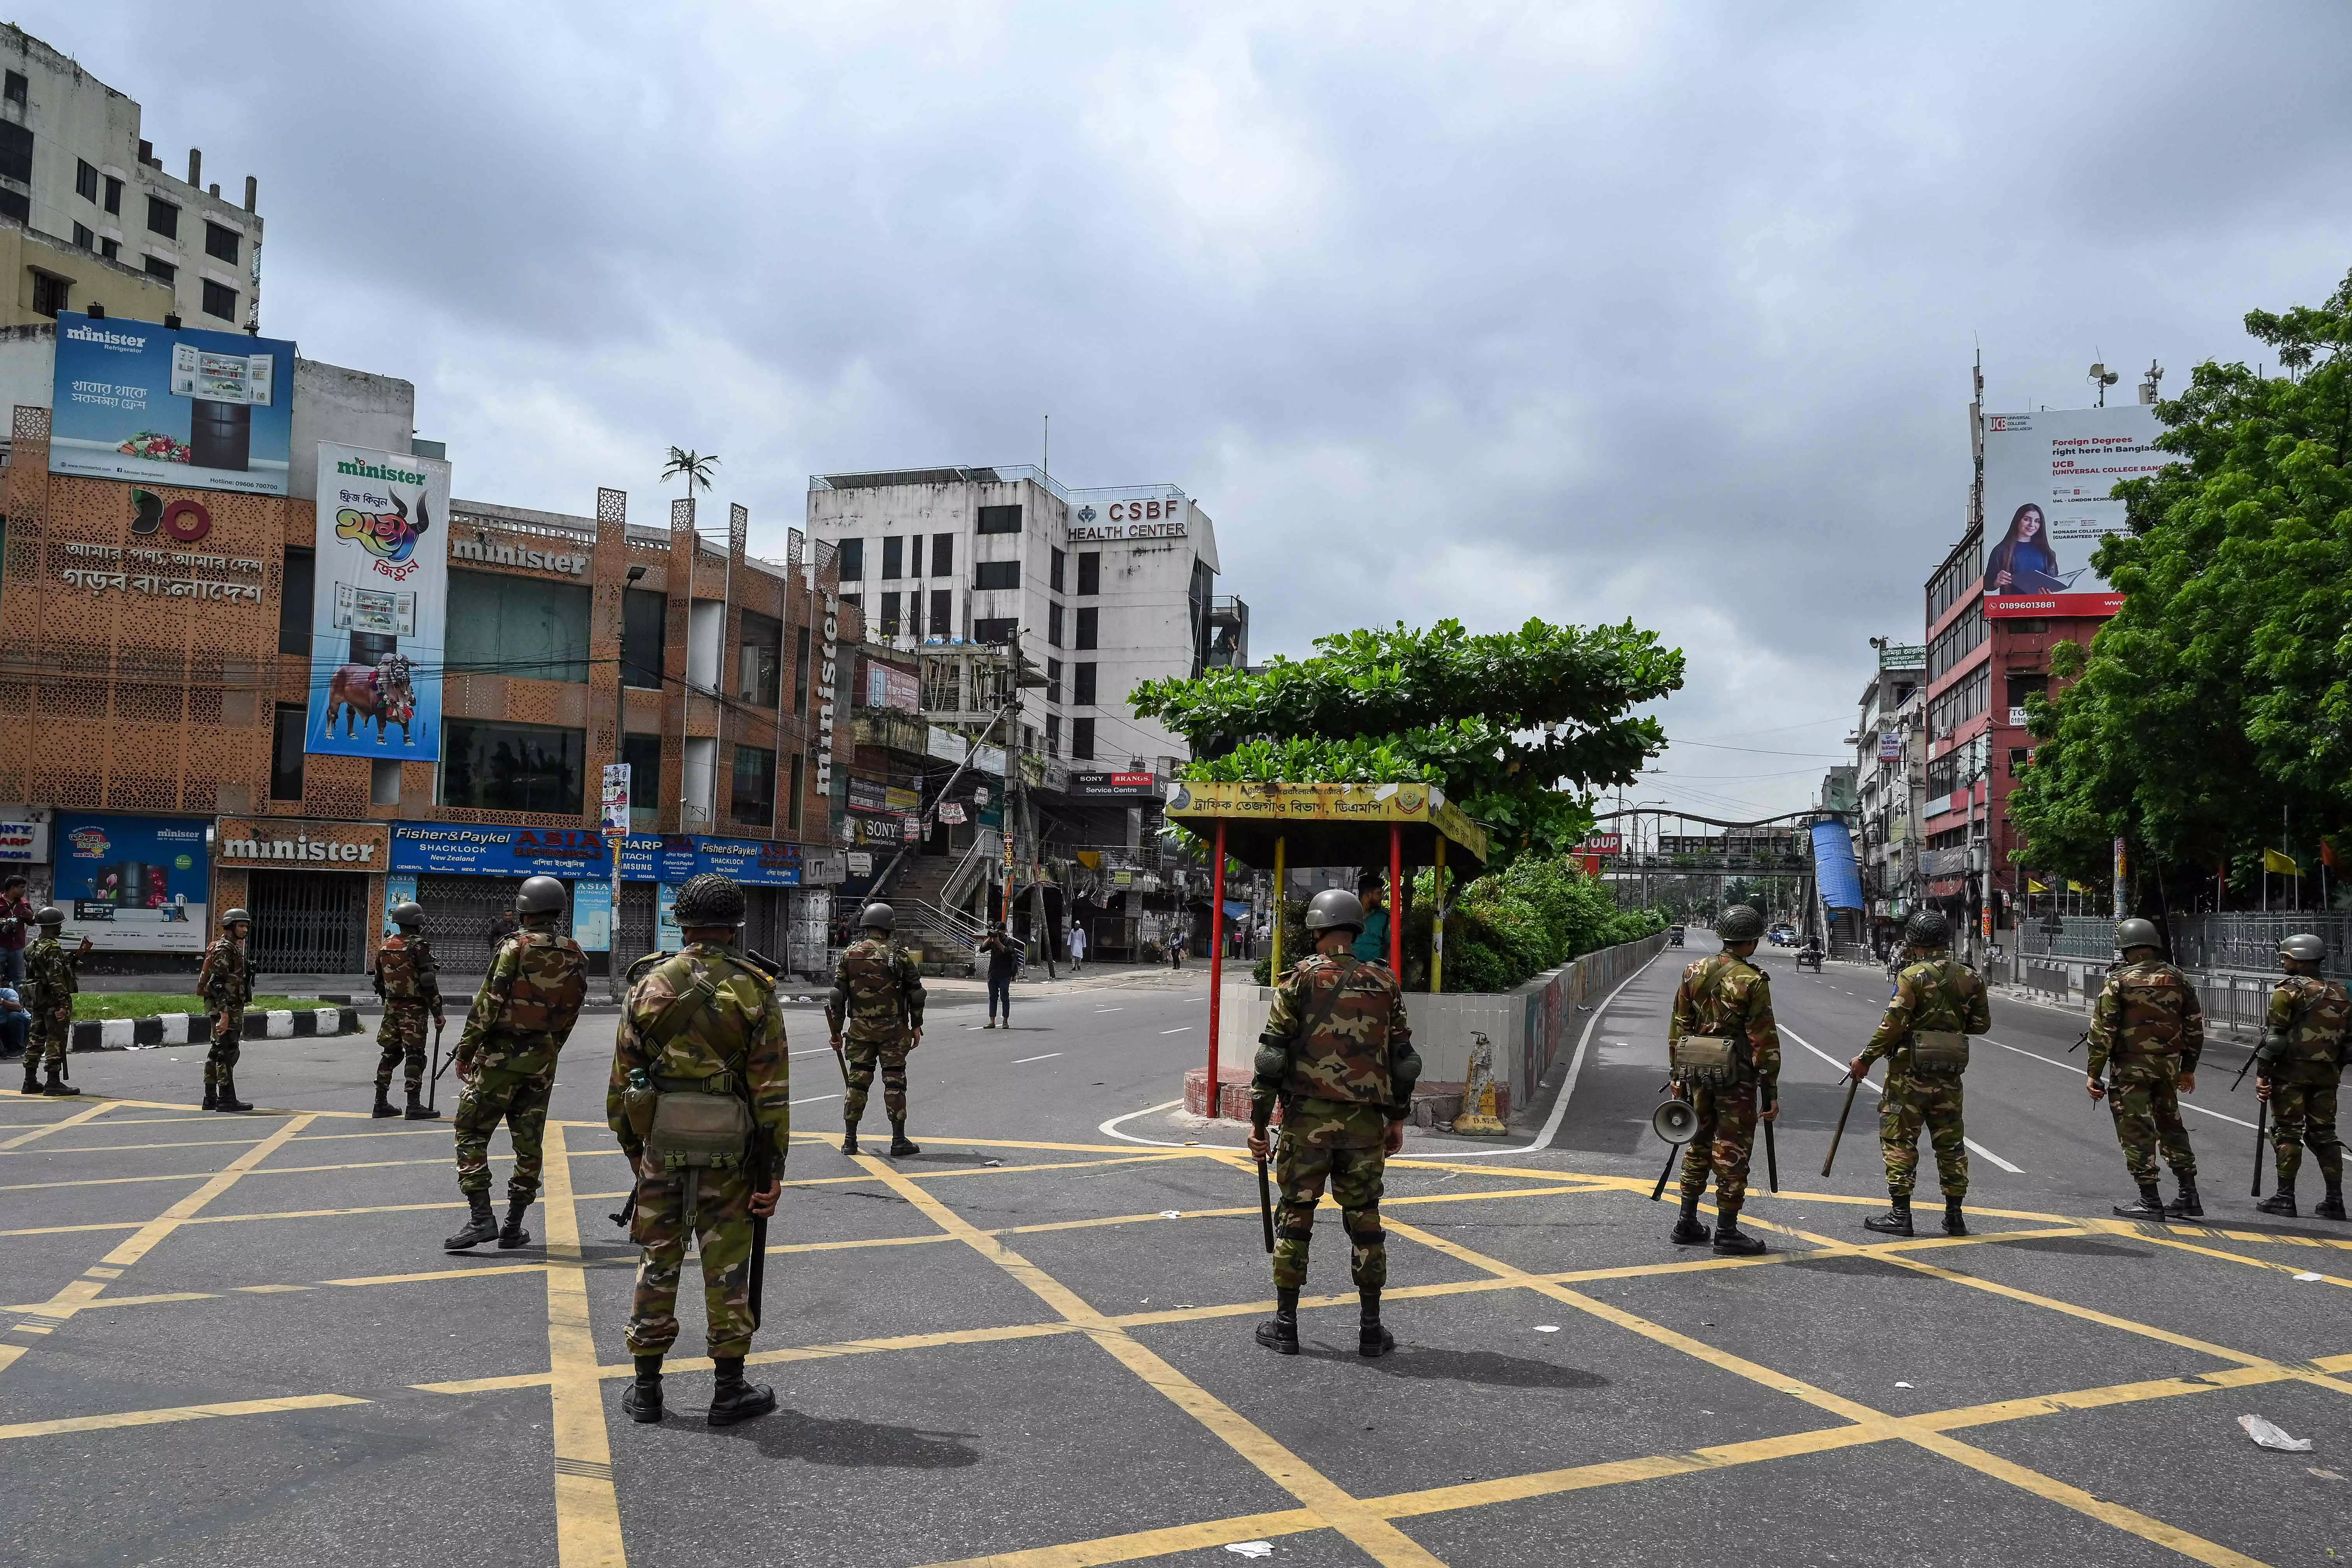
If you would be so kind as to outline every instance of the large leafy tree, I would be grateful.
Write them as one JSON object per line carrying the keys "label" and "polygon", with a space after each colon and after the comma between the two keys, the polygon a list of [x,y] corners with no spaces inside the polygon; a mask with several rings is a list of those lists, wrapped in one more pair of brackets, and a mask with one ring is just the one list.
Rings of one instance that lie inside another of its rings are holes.
{"label": "large leafy tree", "polygon": [[1583,628],[1530,620],[1515,631],[1475,636],[1450,618],[1423,631],[1398,626],[1318,637],[1314,657],[1296,661],[1278,657],[1260,670],[1213,669],[1197,679],[1145,681],[1129,698],[1139,715],[1160,719],[1192,743],[1192,777],[1379,783],[1411,778],[1433,782],[1496,836],[1505,854],[1562,850],[1591,828],[1590,791],[1633,781],[1666,742],[1658,722],[1631,710],[1683,685],[1684,656],[1633,625]]}
{"label": "large leafy tree", "polygon": [[2055,674],[2077,677],[2053,699],[2029,703],[2029,719],[2042,743],[2011,803],[2033,864],[2079,876],[2103,875],[2116,835],[2159,859],[2206,873],[2227,862],[2244,887],[2267,844],[2310,856],[2325,836],[2352,846],[2352,287],[2350,276],[2322,306],[2247,315],[2248,332],[2274,351],[2280,374],[2258,374],[2242,363],[2198,365],[2184,395],[2158,408],[2168,428],[2159,443],[2187,460],[2117,489],[2129,506],[2130,532],[2106,541],[2094,560],[2126,598],[2086,650],[2063,646],[2053,656]]}

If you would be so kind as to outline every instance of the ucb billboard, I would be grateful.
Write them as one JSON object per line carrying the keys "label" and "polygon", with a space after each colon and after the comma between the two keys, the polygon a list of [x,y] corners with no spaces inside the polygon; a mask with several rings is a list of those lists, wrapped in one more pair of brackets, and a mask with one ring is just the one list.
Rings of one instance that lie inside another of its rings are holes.
{"label": "ucb billboard", "polygon": [[290,464],[295,345],[289,342],[60,311],[57,322],[49,471],[57,474],[268,495],[287,495]]}

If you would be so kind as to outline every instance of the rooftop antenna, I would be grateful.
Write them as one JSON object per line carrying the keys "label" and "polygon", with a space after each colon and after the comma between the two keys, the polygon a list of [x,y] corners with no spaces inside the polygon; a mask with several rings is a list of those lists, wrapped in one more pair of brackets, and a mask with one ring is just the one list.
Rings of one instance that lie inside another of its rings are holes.
{"label": "rooftop antenna", "polygon": [[1041,458],[1041,471],[1049,480],[1050,477],[1050,413],[1044,416],[1044,437]]}
{"label": "rooftop antenna", "polygon": [[2139,387],[2139,402],[2144,405],[2153,405],[2158,402],[2159,386],[2166,371],[2153,359]]}
{"label": "rooftop antenna", "polygon": [[2086,378],[2098,388],[2096,406],[2104,408],[2106,388],[2116,384],[2120,378],[2119,374],[2108,371],[2103,362],[2095,362],[2089,368]]}

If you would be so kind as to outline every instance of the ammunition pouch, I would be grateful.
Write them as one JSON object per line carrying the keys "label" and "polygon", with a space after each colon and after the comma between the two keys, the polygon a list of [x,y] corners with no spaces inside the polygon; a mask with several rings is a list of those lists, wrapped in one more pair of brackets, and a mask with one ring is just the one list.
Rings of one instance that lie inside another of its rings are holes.
{"label": "ammunition pouch", "polygon": [[1948,1076],[1964,1072],[1969,1061],[1969,1036],[1958,1031],[1922,1031],[1912,1032],[1909,1051],[1914,1069],[1925,1075]]}
{"label": "ammunition pouch", "polygon": [[698,1091],[707,1080],[670,1080],[693,1082],[697,1089],[681,1092],[660,1091],[645,1134],[647,1151],[667,1170],[693,1169],[733,1169],[740,1166],[747,1153],[753,1121],[747,1102],[731,1093]]}
{"label": "ammunition pouch", "polygon": [[1719,1085],[1734,1084],[1744,1079],[1744,1068],[1735,1039],[1726,1037],[1685,1036],[1670,1043],[1670,1065],[1674,1078],[1679,1081]]}
{"label": "ammunition pouch", "polygon": [[648,1138],[653,1127],[660,1094],[648,1082],[634,1081],[621,1094],[624,1120],[641,1144]]}

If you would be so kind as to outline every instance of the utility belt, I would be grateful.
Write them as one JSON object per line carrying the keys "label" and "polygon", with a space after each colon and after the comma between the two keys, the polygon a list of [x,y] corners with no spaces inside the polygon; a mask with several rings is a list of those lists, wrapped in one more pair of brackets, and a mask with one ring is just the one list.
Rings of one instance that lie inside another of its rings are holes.
{"label": "utility belt", "polygon": [[1915,1030],[1911,1035],[1908,1050],[1914,1070],[1924,1075],[1948,1076],[1964,1072],[1969,1062],[1969,1037],[1963,1032]]}
{"label": "utility belt", "polygon": [[653,1158],[667,1171],[738,1168],[745,1158],[753,1124],[750,1106],[737,1090],[738,1079],[733,1072],[725,1071],[705,1078],[678,1078],[636,1073],[622,1095],[624,1116]]}
{"label": "utility belt", "polygon": [[1742,1042],[1733,1037],[1686,1035],[1670,1043],[1670,1068],[1676,1081],[1727,1087],[1747,1080],[1749,1068],[1739,1047]]}

